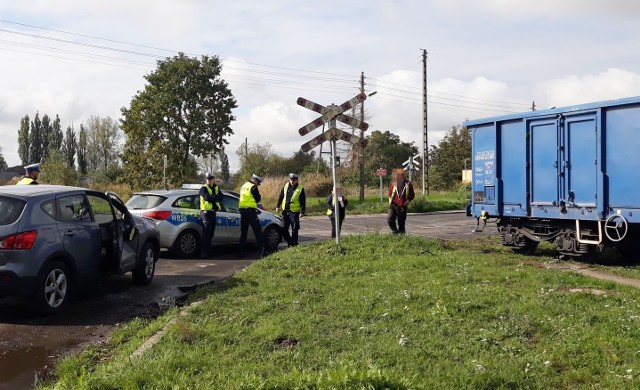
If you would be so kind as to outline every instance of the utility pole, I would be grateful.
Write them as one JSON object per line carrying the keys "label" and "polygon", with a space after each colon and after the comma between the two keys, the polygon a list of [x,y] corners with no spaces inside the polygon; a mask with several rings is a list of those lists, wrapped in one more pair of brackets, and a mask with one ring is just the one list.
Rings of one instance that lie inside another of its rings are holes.
{"label": "utility pole", "polygon": [[535,101],[532,101],[532,103],[531,110],[534,111],[535,111]]}
{"label": "utility pole", "polygon": [[428,119],[427,112],[428,114],[427,97],[427,52],[424,48],[422,53],[423,61],[423,128],[423,145],[422,168],[422,191],[423,195],[428,194],[428,124]]}
{"label": "utility pole", "polygon": [[[360,147],[360,187],[359,198],[360,202],[364,202],[364,187],[365,185],[364,174],[365,162],[364,164],[365,151],[364,147]],[[362,100],[360,108],[360,118],[363,123],[365,121],[364,114],[364,102]],[[360,88],[360,92],[364,94],[364,74],[365,73],[361,72]],[[364,131],[360,129],[360,138],[364,140]]]}

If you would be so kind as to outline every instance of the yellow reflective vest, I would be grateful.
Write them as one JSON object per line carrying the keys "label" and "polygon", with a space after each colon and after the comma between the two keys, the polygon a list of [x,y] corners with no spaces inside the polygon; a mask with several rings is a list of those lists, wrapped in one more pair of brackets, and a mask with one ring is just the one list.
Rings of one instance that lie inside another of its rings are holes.
{"label": "yellow reflective vest", "polygon": [[30,185],[35,180],[29,177],[24,177],[24,178],[20,180],[20,181],[15,184],[18,185]]}
{"label": "yellow reflective vest", "polygon": [[[200,196],[200,210],[205,211],[209,211],[214,210],[214,203],[207,201],[204,197]],[[206,189],[210,196],[213,195],[213,191],[211,187],[208,186],[210,185],[205,185]],[[216,211],[221,209],[220,205],[217,201],[215,204],[217,208],[216,207]],[[216,191],[216,195],[218,195],[220,190],[218,186],[215,186]]]}
{"label": "yellow reflective vest", "polygon": [[[293,193],[290,200],[290,212],[301,212],[301,204],[299,198],[303,188],[299,183]],[[284,187],[283,194],[284,194],[283,199],[281,205],[281,209],[285,211],[286,205],[286,199],[290,183],[286,183]]]}
{"label": "yellow reflective vest", "polygon": [[251,192],[252,188],[257,184],[251,182],[247,182],[240,188],[239,208],[251,208],[258,209],[257,203]]}

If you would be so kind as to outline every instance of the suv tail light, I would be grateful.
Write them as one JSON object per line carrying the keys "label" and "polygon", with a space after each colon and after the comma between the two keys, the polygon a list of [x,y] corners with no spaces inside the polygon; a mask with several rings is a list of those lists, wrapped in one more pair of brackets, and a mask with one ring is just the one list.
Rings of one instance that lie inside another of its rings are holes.
{"label": "suv tail light", "polygon": [[162,221],[167,219],[171,214],[173,212],[169,211],[147,211],[143,213],[143,216],[149,218],[156,220]]}
{"label": "suv tail light", "polygon": [[0,240],[0,250],[26,250],[31,249],[36,240],[37,236],[37,230],[32,230],[5,237]]}

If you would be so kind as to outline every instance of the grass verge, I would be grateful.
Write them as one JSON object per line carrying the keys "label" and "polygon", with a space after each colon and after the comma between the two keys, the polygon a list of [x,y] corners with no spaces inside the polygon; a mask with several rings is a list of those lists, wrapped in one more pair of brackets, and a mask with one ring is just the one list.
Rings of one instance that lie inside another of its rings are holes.
{"label": "grass verge", "polygon": [[93,389],[120,388],[223,388],[227,389],[282,388],[391,388],[637,388],[640,363],[640,290],[571,273],[523,265],[521,258],[491,244],[490,240],[455,242],[432,241],[410,236],[358,235],[345,238],[339,248],[330,240],[278,252],[243,270],[223,286],[211,286],[198,290],[192,298],[205,300],[185,317],[179,317],[162,340],[138,359],[129,356],[153,330],[161,328],[177,311],[170,312],[150,323],[134,322],[115,335],[106,349],[89,351],[67,359],[58,366],[56,388]]}

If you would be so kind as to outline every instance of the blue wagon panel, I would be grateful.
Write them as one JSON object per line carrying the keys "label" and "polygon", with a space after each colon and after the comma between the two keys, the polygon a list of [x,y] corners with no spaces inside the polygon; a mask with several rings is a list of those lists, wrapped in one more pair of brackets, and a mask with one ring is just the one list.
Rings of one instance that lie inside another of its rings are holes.
{"label": "blue wagon panel", "polygon": [[484,209],[498,219],[498,228],[503,238],[503,244],[525,252],[535,247],[534,243],[544,240],[555,240],[561,253],[571,255],[584,255],[611,245],[623,251],[633,247],[640,253],[640,97],[635,97],[470,121],[465,123],[472,136],[472,215],[478,217]]}

